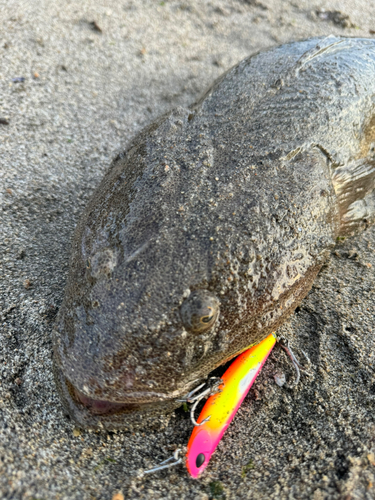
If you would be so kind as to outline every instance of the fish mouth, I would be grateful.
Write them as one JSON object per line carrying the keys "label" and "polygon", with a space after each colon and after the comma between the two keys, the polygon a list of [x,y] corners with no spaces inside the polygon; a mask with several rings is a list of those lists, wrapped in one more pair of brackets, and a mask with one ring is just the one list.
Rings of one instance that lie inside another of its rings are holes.
{"label": "fish mouth", "polygon": [[160,424],[160,419],[163,414],[168,414],[182,404],[176,399],[181,395],[180,391],[175,391],[175,393],[167,394],[152,392],[137,392],[126,394],[122,402],[117,402],[92,398],[88,396],[78,389],[66,378],[61,369],[55,362],[54,365],[54,371],[55,381],[64,407],[71,418],[82,428],[104,428],[107,430],[136,429],[144,426],[147,422]]}
{"label": "fish mouth", "polygon": [[123,402],[117,402],[106,400],[95,399],[85,394],[76,387],[62,374],[63,380],[72,399],[77,405],[82,405],[95,415],[111,415],[124,412],[127,413],[151,406],[153,406],[164,403],[171,400],[175,400],[172,394],[168,396],[160,393],[146,392],[135,392],[126,394]]}
{"label": "fish mouth", "polygon": [[80,391],[72,384],[65,378],[65,383],[72,398],[76,404],[82,405],[87,409],[94,415],[111,415],[122,412],[130,412],[139,410],[140,405],[147,404],[144,400],[138,403],[120,403],[103,400],[98,400],[90,397],[86,395]]}

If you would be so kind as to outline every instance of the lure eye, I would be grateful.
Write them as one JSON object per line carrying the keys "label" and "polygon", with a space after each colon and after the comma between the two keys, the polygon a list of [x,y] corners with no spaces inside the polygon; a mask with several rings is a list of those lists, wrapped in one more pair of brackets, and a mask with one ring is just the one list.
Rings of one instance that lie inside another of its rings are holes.
{"label": "lure eye", "polygon": [[205,461],[205,455],[202,453],[201,453],[197,456],[196,461],[196,467],[198,468],[202,466]]}
{"label": "lure eye", "polygon": [[180,312],[183,323],[186,329],[195,333],[202,333],[212,328],[217,319],[219,311],[219,302],[215,296],[205,290],[197,290],[190,295],[182,304]]}

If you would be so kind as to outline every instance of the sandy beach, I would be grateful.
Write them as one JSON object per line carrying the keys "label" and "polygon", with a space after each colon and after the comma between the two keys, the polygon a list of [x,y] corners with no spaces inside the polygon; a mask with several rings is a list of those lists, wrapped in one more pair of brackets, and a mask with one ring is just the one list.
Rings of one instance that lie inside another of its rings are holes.
{"label": "sandy beach", "polygon": [[277,386],[273,376],[279,372],[293,378],[293,369],[284,351],[276,347],[200,480],[191,480],[184,466],[142,477],[141,472],[172,455],[177,447],[185,448],[192,428],[188,414],[181,409],[160,420],[160,424],[134,432],[81,431],[64,413],[53,379],[51,330],[62,300],[68,268],[72,233],[83,208],[114,157],[142,127],[173,107],[190,105],[224,71],[252,53],[290,41],[329,34],[356,37],[375,37],[375,2],[362,0],[331,1],[223,0],[111,0],[74,2],[70,0],[0,0],[0,427],[0,499],[34,500],[211,499],[375,499],[375,332],[374,319],[375,227],[338,244],[307,297],[279,331],[290,338],[297,353],[304,349],[313,364],[312,377],[302,375],[300,384],[292,390]]}

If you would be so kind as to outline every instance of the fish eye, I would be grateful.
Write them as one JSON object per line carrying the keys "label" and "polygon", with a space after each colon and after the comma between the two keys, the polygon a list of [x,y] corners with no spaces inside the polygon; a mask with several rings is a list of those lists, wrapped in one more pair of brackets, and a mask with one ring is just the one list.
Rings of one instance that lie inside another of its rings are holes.
{"label": "fish eye", "polygon": [[198,290],[191,293],[189,297],[185,300],[181,306],[180,313],[185,328],[194,333],[202,333],[208,331],[215,323],[217,319],[219,311],[219,300],[212,294],[205,290]]}

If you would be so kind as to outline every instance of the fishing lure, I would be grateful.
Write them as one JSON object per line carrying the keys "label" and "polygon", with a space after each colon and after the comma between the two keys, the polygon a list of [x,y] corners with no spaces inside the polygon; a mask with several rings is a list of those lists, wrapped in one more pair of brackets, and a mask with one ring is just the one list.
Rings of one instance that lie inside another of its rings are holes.
{"label": "fishing lure", "polygon": [[222,377],[222,383],[219,387],[220,392],[214,394],[207,400],[197,421],[198,425],[194,429],[190,438],[186,458],[186,466],[192,477],[196,478],[203,472],[218,444],[244,399],[273,348],[276,342],[276,334],[272,333],[257,345],[250,348],[238,356]]}

